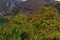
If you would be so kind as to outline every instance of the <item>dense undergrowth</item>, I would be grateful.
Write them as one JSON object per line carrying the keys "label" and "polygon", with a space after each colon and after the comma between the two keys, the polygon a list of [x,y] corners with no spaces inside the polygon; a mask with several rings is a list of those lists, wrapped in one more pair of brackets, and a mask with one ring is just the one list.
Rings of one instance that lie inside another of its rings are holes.
{"label": "dense undergrowth", "polygon": [[9,22],[8,23],[4,23],[0,25],[0,40],[60,40],[60,17],[59,13],[57,9],[51,6],[44,6],[42,7],[37,9],[32,12],[32,14],[21,12],[17,12],[19,13],[10,19],[9,18]]}

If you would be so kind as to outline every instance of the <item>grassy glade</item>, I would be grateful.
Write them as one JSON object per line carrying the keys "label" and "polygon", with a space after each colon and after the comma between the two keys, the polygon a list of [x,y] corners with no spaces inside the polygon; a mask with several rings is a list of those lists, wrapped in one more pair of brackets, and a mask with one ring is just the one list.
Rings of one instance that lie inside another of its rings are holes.
{"label": "grassy glade", "polygon": [[29,15],[29,16],[23,12],[18,12],[18,14],[11,18],[9,22],[10,23],[2,24],[0,26],[0,40],[60,40],[60,18],[59,20],[60,16],[59,13],[57,9],[51,6],[44,6],[42,7],[37,9],[32,12],[33,13]]}

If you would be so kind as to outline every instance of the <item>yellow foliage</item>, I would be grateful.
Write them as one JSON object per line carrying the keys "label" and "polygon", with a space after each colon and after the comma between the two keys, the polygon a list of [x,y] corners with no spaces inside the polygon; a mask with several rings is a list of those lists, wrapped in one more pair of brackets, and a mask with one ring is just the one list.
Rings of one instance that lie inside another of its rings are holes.
{"label": "yellow foliage", "polygon": [[44,6],[39,8],[32,13],[34,13],[39,14],[37,13],[41,14],[45,14],[48,15],[52,14],[57,15],[58,13],[58,11],[55,7],[51,6]]}

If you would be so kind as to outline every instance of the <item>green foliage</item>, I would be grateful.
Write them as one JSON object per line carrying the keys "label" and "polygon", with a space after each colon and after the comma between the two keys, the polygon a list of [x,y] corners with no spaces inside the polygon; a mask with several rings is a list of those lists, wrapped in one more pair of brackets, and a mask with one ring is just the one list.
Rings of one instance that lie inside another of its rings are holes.
{"label": "green foliage", "polygon": [[0,40],[60,40],[60,15],[59,15],[57,10],[53,7],[49,6],[44,6],[44,7],[36,9],[36,10],[32,12],[34,14],[31,14],[28,18],[28,15],[22,12],[18,12],[18,14],[11,18],[9,23],[3,24],[0,25]]}
{"label": "green foliage", "polygon": [[60,34],[59,30],[56,28],[59,28],[60,30],[60,26],[59,23],[60,25],[59,20],[60,20],[59,16],[60,16],[58,11],[53,7],[49,6],[45,6],[41,8],[39,8],[35,11],[32,13],[36,14],[30,18],[32,18],[32,20],[30,20],[34,27],[34,34],[37,34],[33,36],[35,37],[35,40],[54,40],[54,38],[57,38],[59,40],[60,38],[57,34]]}

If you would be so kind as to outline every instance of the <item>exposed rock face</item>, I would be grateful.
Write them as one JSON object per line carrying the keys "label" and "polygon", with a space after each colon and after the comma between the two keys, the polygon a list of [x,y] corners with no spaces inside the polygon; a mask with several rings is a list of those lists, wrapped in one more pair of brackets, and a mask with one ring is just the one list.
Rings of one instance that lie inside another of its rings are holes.
{"label": "exposed rock face", "polygon": [[33,9],[32,10],[37,8],[46,4],[55,4],[54,0],[29,0],[25,1],[19,0],[0,0],[0,16],[13,15],[15,14],[13,13],[15,13],[19,10],[21,9],[26,11],[27,10]]}

